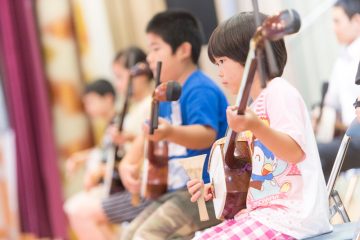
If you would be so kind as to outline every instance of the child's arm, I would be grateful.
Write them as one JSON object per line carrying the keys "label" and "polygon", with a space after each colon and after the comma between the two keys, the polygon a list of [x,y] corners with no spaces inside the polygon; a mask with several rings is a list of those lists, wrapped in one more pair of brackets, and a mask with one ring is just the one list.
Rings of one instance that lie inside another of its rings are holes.
{"label": "child's arm", "polygon": [[84,164],[84,163],[88,158],[90,154],[90,153],[93,149],[92,147],[91,149],[87,149],[77,152],[76,152],[69,157],[66,161],[66,162],[65,166],[67,171],[69,174],[73,174],[80,166]]}
{"label": "child's arm", "polygon": [[129,150],[124,157],[120,163],[118,168],[121,179],[124,185],[129,192],[134,193],[138,193],[140,189],[139,170],[141,166],[144,153],[144,146],[145,140],[143,135],[140,135],[135,138]]}
{"label": "child's arm", "polygon": [[[159,124],[158,129],[156,129],[153,135],[148,135],[148,139],[155,141],[166,140],[183,146],[187,148],[194,149],[202,149],[211,147],[212,143],[216,140],[216,131],[209,127],[200,124],[188,125],[174,126],[167,122],[165,119],[159,118]],[[144,131],[148,133],[150,128],[146,125]]]}
{"label": "child's arm", "polygon": [[96,186],[104,175],[105,175],[105,165],[104,163],[100,163],[97,168],[92,169],[86,172],[84,176],[84,187],[86,191],[87,191]]}
{"label": "child's arm", "polygon": [[262,122],[251,110],[247,109],[244,115],[237,115],[236,111],[237,107],[229,107],[227,110],[227,115],[228,123],[230,128],[237,132],[241,132],[247,130],[252,131],[255,136],[279,158],[295,164],[301,161],[304,157],[304,153],[300,146],[288,135],[286,134],[271,128]]}
{"label": "child's arm", "polygon": [[109,135],[111,136],[112,142],[118,145],[122,145],[128,142],[131,142],[135,140],[136,136],[136,135],[125,131],[119,132],[117,126],[113,125],[109,127],[107,131],[108,131]]}

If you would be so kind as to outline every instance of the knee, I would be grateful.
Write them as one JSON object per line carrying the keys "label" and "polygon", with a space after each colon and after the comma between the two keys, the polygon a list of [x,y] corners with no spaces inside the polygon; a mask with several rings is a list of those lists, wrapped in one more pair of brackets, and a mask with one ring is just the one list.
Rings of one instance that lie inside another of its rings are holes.
{"label": "knee", "polygon": [[130,239],[137,240],[143,240],[148,239],[143,236],[148,236],[150,235],[145,233],[147,232],[143,230],[145,229],[140,228],[135,230],[134,231],[132,235],[132,238]]}
{"label": "knee", "polygon": [[64,212],[69,216],[76,214],[78,210],[79,204],[76,196],[73,196],[66,200],[63,206]]}
{"label": "knee", "polygon": [[124,233],[123,234],[121,239],[125,240],[129,240],[136,239],[135,236],[139,237],[138,228],[130,226],[132,225],[130,223],[126,228]]}
{"label": "knee", "polygon": [[65,212],[69,218],[86,218],[91,217],[92,213],[92,208],[89,208],[87,204],[88,201],[87,200],[84,196],[79,195],[75,195],[67,200],[64,205],[64,207],[63,207]]}
{"label": "knee", "polygon": [[140,219],[135,218],[125,229],[124,236],[123,240],[137,240],[148,239],[152,239],[151,237],[156,235],[159,231],[159,229],[154,228],[154,227],[147,223],[143,221],[139,221]]}

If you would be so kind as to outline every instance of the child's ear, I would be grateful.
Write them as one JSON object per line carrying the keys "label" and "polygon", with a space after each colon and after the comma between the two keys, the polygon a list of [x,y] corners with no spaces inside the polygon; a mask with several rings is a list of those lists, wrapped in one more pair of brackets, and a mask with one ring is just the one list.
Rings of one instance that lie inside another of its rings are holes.
{"label": "child's ear", "polygon": [[355,13],[351,19],[352,22],[356,22],[356,23],[359,29],[360,25],[360,14],[358,13],[356,13],[356,15]]}
{"label": "child's ear", "polygon": [[192,51],[192,47],[190,43],[189,42],[185,42],[183,43],[179,46],[177,50],[177,54],[180,58],[182,60],[191,58]]}

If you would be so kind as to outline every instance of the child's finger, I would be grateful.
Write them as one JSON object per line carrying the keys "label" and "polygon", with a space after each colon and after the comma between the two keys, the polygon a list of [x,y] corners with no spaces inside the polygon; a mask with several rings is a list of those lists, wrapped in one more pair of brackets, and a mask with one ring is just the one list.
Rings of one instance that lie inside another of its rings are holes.
{"label": "child's finger", "polygon": [[193,186],[194,185],[200,181],[197,179],[192,179],[187,182],[187,187],[189,188]]}
{"label": "child's finger", "polygon": [[236,112],[235,111],[228,108],[226,111],[227,118],[228,117],[230,117],[236,114]]}
{"label": "child's finger", "polygon": [[191,202],[196,202],[199,198],[201,196],[201,192],[199,191],[196,192],[196,193],[192,195],[191,200]]}
{"label": "child's finger", "polygon": [[193,195],[198,191],[200,190],[202,186],[202,182],[199,182],[197,183],[191,187],[189,188],[189,192],[192,196]]}
{"label": "child's finger", "polygon": [[226,108],[233,111],[238,109],[238,107],[234,105],[233,106],[229,106]]}
{"label": "child's finger", "polygon": [[205,201],[211,200],[213,197],[212,193],[208,193],[206,194],[205,192],[204,197]]}

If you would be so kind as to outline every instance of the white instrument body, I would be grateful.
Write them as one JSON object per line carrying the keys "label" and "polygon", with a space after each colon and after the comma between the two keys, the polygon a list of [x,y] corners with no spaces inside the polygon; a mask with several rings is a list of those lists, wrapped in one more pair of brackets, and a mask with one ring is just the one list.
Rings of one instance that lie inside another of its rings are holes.
{"label": "white instrument body", "polygon": [[249,150],[248,143],[243,141],[237,141],[234,157],[237,161],[241,162],[241,167],[231,169],[226,165],[224,149],[225,137],[215,142],[210,154],[208,170],[213,187],[213,192],[214,196],[213,200],[216,219],[230,219],[234,217],[236,213],[245,208],[246,208],[246,201],[249,184],[251,173],[251,159],[249,156]]}
{"label": "white instrument body", "polygon": [[103,194],[104,198],[109,196],[110,194],[111,196],[111,187],[113,179],[113,173],[115,165],[115,149],[114,147],[110,147],[107,152],[106,156],[107,160],[105,166],[104,185],[104,192]]}
{"label": "white instrument body", "polygon": [[214,191],[214,195],[213,202],[215,213],[216,218],[221,219],[225,205],[226,199],[226,194],[227,190],[225,178],[224,166],[223,157],[223,153],[220,145],[215,145],[210,156],[211,156],[211,162],[209,162],[209,166],[208,170],[212,184],[213,184]]}
{"label": "white instrument body", "polygon": [[118,192],[125,190],[120,178],[117,167],[119,163],[116,156],[115,151],[118,150],[118,155],[124,156],[125,155],[125,151],[123,146],[118,147],[118,148],[112,145],[106,148],[106,154],[105,173],[103,178],[104,190],[104,197],[106,197]]}

